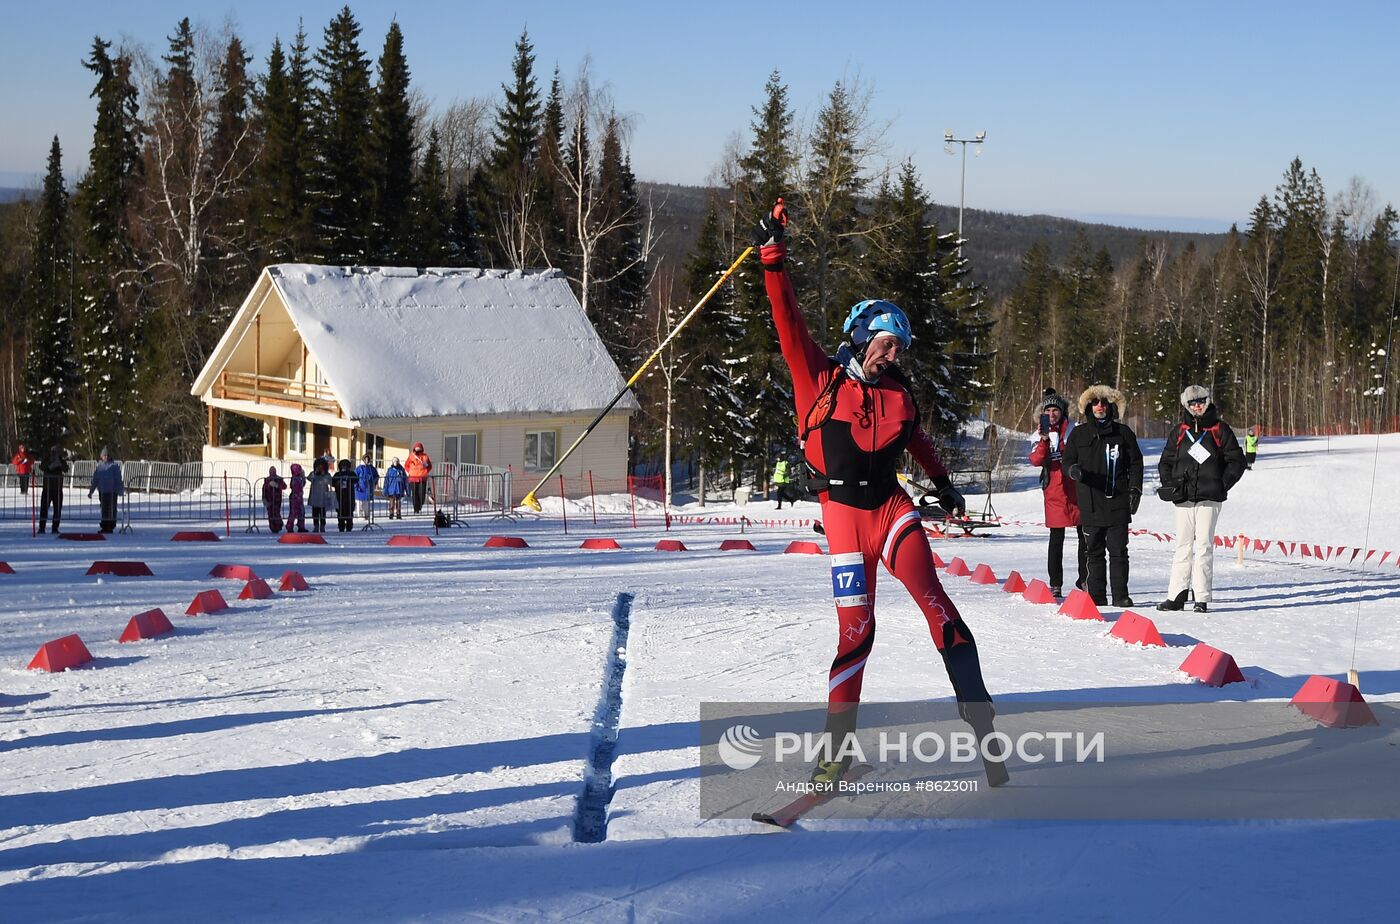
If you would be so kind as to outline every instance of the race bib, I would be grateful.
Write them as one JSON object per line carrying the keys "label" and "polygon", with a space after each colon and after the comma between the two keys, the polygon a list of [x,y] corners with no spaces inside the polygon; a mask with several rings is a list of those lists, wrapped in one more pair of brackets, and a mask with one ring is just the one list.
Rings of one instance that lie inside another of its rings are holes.
{"label": "race bib", "polygon": [[1192,444],[1187,454],[1199,464],[1205,464],[1211,457],[1211,453],[1202,445],[1203,441],[1199,441]]}
{"label": "race bib", "polygon": [[866,576],[863,555],[858,552],[831,555],[831,568],[833,591],[833,596],[838,607],[864,606],[867,602],[866,587]]}

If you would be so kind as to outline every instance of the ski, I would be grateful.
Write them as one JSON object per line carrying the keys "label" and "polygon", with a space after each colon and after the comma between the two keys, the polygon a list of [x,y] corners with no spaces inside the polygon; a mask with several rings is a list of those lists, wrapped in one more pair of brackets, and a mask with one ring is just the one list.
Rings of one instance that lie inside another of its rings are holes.
{"label": "ski", "polygon": [[[838,785],[828,789],[805,793],[790,803],[770,813],[754,812],[751,817],[754,821],[786,829],[796,822],[808,812],[842,795]],[[841,778],[841,782],[855,782],[875,769],[869,764],[860,764],[850,768]]]}

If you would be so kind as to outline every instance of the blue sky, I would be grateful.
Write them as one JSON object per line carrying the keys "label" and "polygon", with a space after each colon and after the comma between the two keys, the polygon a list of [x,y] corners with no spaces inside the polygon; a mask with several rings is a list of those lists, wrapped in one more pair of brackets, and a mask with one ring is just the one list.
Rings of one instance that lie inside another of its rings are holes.
{"label": "blue sky", "polygon": [[[1361,177],[1381,201],[1400,206],[1400,72],[1393,66],[1400,5],[1378,2],[1229,2],[1172,4],[1043,2],[730,3],[548,2],[414,2],[353,4],[367,52],[377,58],[389,21],[398,17],[415,83],[441,106],[458,97],[500,94],[521,28],[529,28],[542,86],[557,63],[567,80],[588,55],[593,79],[608,84],[618,108],[635,119],[630,148],[635,171],[644,180],[699,184],[710,176],[731,136],[745,137],[769,72],[779,69],[799,117],[811,118],[838,79],[870,88],[872,119],[883,125],[882,152],[892,162],[912,157],[935,200],[957,205],[960,161],[943,153],[942,132],[989,133],[981,157],[968,157],[966,205],[1022,213],[1038,212],[1145,226],[1214,230],[1245,219],[1260,195],[1271,192],[1294,155],[1318,171],[1330,193]],[[41,5],[0,0],[7,9],[0,47],[0,185],[36,185],[52,135],[60,136],[69,173],[86,157],[92,123],[91,75],[80,66],[94,35],[141,44],[158,55],[182,15],[215,28],[230,18],[261,69],[275,34],[287,41],[303,17],[313,49],[341,2],[241,0],[237,4],[63,0]]]}

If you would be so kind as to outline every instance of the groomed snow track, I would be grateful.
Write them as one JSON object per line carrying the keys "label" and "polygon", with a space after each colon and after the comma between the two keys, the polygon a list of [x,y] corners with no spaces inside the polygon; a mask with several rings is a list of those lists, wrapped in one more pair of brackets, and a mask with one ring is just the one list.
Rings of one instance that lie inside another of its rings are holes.
{"label": "groomed snow track", "polygon": [[635,595],[619,592],[612,613],[614,627],[604,677],[603,689],[594,718],[590,741],[589,761],[585,769],[584,787],[578,799],[574,822],[574,841],[584,843],[597,843],[606,840],[608,808],[613,795],[612,769],[622,708],[622,687],[626,666],[631,607]]}

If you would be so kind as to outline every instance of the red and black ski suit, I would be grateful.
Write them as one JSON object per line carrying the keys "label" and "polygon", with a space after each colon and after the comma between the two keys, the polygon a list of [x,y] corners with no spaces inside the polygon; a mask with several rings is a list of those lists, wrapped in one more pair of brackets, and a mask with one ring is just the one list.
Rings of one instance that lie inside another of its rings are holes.
{"label": "red and black ski suit", "polygon": [[[764,277],[783,356],[792,373],[795,403],[806,461],[830,486],[819,492],[825,532],[829,545],[833,591],[838,619],[837,653],[829,672],[828,730],[853,729],[855,704],[859,702],[865,665],[875,636],[874,604],[878,561],[906,587],[926,618],[935,645],[943,655],[959,701],[988,701],[971,635],[939,581],[918,511],[897,480],[896,467],[905,449],[935,480],[948,473],[919,422],[913,397],[896,376],[888,372],[871,385],[851,377],[815,343],[806,327],[788,274],[780,267],[768,266]],[[847,722],[830,721],[838,713],[849,713]],[[959,657],[950,659],[951,649],[957,649]]]}

